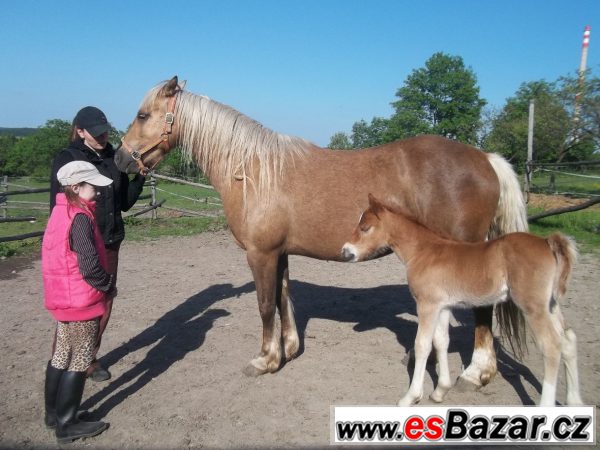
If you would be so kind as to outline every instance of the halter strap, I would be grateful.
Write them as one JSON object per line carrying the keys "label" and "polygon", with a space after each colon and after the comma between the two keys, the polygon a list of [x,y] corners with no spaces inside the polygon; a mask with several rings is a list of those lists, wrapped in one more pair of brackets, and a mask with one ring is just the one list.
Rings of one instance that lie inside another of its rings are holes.
{"label": "halter strap", "polygon": [[[130,154],[132,158],[136,161],[141,173],[145,173],[149,170],[144,165],[142,161],[142,156],[146,153],[156,148],[161,144],[166,142],[166,151],[170,150],[169,141],[168,143],[169,137],[172,133],[172,130],[175,119],[175,115],[174,115],[177,97],[180,91],[178,91],[170,98],[165,115],[162,133],[157,139],[139,150],[135,150],[126,142],[124,137],[121,139],[122,145]],[[153,166],[150,170],[151,170],[155,167]]]}

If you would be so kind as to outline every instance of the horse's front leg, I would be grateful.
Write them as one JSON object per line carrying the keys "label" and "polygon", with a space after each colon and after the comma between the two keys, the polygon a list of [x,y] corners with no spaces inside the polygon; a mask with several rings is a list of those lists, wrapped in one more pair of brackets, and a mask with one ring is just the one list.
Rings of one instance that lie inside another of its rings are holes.
{"label": "horse's front leg", "polygon": [[464,370],[457,381],[455,387],[463,392],[467,390],[477,389],[488,384],[494,377],[497,371],[496,356],[493,344],[492,324],[493,314],[493,306],[487,306],[474,308],[475,330],[474,349],[470,365]]}
{"label": "horse's front leg", "polygon": [[402,397],[398,403],[399,406],[410,406],[420,401],[423,395],[423,386],[427,360],[432,348],[432,343],[435,331],[438,325],[440,310],[438,306],[428,299],[421,300],[417,299],[418,328],[414,346],[415,356],[415,364],[412,381],[406,394]]}
{"label": "horse's front leg", "polygon": [[284,354],[287,361],[293,359],[296,355],[299,349],[299,338],[296,325],[292,300],[289,291],[289,279],[288,254],[280,255],[278,266],[277,286],[277,305],[281,319],[281,335],[284,346]]}
{"label": "horse's front leg", "polygon": [[438,383],[434,391],[429,398],[436,402],[442,402],[446,394],[450,389],[452,385],[449,368],[448,358],[449,336],[449,329],[450,309],[443,309],[440,314],[437,327],[434,334],[433,341],[433,345],[436,351],[439,368]]}
{"label": "horse's front leg", "polygon": [[267,253],[257,250],[248,250],[247,255],[248,263],[252,271],[255,282],[259,309],[263,326],[263,336],[261,350],[259,356],[251,360],[242,372],[249,376],[257,376],[269,372],[274,372],[278,370],[281,360],[281,352],[280,339],[276,332],[275,320],[278,266],[279,254],[274,252]]}

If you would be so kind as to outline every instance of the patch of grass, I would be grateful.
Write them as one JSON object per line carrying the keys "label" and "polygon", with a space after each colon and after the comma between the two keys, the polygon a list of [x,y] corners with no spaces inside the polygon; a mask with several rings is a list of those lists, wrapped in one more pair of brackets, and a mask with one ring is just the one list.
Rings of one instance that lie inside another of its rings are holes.
{"label": "patch of grass", "polygon": [[[576,193],[584,195],[594,194],[596,195],[600,194],[600,180],[596,178],[590,178],[580,177],[563,173],[557,173],[553,174],[546,172],[538,172],[533,175],[532,180],[532,192],[543,192],[553,194],[559,192],[563,192]],[[600,169],[594,168],[583,171],[579,170],[579,174],[587,176],[591,176],[600,177]],[[574,167],[569,173],[578,173]],[[565,169],[568,173],[570,169]]]}
{"label": "patch of grass", "polygon": [[31,255],[35,253],[39,253],[41,249],[41,238],[33,238],[24,240],[0,243],[0,258],[5,258],[15,256]]}
{"label": "patch of grass", "polygon": [[127,240],[138,241],[157,239],[166,236],[188,236],[204,232],[222,230],[227,228],[225,217],[177,217],[152,219],[146,218],[139,218],[129,217],[125,219]]}
{"label": "patch of grass", "polygon": [[[580,250],[589,252],[600,253],[600,211],[590,210],[579,211],[543,218],[536,221],[530,224],[530,232],[543,237],[546,237],[553,232],[559,231],[574,238],[577,242]],[[531,215],[541,212],[542,210],[538,208],[530,208],[529,213]]]}

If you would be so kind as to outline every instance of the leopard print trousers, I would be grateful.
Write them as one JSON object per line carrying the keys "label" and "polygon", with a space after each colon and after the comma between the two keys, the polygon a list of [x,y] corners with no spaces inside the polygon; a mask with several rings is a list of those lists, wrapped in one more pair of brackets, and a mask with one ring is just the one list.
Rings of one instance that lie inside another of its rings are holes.
{"label": "leopard print trousers", "polygon": [[67,322],[57,322],[55,351],[52,357],[51,364],[55,369],[66,369],[79,372],[86,371],[93,359],[94,349],[97,339],[99,324],[99,319],[97,318],[92,320]]}

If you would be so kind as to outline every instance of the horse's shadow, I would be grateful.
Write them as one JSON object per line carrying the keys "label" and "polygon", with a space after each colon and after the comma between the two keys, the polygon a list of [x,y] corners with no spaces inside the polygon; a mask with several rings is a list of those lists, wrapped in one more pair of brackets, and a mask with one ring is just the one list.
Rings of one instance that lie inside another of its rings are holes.
{"label": "horse's shadow", "polygon": [[[254,290],[254,283],[248,283],[239,287],[234,287],[230,284],[214,285],[189,298],[184,302],[165,314],[151,326],[125,343],[109,352],[99,360],[104,367],[109,367],[130,353],[154,345],[142,360],[85,401],[82,405],[83,410],[97,406],[93,413],[93,418],[102,418],[131,395],[139,391],[154,378],[164,373],[176,362],[184,358],[188,352],[198,349],[204,342],[207,333],[218,318],[231,314],[223,309],[211,309],[212,305],[226,298],[236,297]],[[124,386],[137,378],[135,382],[120,390]]]}
{"label": "horse's shadow", "polygon": [[[163,374],[176,362],[184,358],[187,353],[201,347],[209,330],[217,319],[229,315],[227,310],[210,308],[223,299],[236,297],[255,291],[253,281],[238,287],[227,284],[213,285],[188,299],[164,315],[151,326],[101,358],[102,366],[109,367],[130,353],[154,345],[142,360],[85,401],[81,407],[87,409],[96,408],[93,414],[94,418],[102,418],[131,395],[139,391],[153,379]],[[303,351],[307,325],[310,319],[321,318],[341,322],[355,323],[354,330],[364,332],[378,328],[387,328],[394,334],[399,344],[407,350],[412,349],[418,323],[403,316],[407,315],[416,316],[415,304],[406,285],[391,285],[359,289],[316,285],[299,281],[291,281],[291,291],[295,298],[296,321],[301,342],[300,355]],[[468,364],[472,349],[473,328],[470,310],[454,310],[454,316],[461,325],[450,329],[450,353],[458,352],[464,365]],[[522,383],[523,377],[539,391],[541,387],[531,372],[501,349],[498,353],[498,364],[500,372],[519,373],[521,377],[511,377],[510,381],[524,404],[533,404]],[[434,367],[430,365],[428,370],[435,383],[437,379]]]}
{"label": "horse's shadow", "polygon": [[[391,285],[362,289],[319,286],[302,282],[292,281],[290,290],[299,301],[294,303],[299,334],[302,345],[300,350],[302,354],[307,323],[312,318],[324,318],[329,320],[356,323],[354,328],[358,333],[384,327],[394,333],[398,342],[407,352],[413,348],[418,325],[414,320],[406,319],[406,315],[416,317],[416,305],[407,285]],[[525,388],[524,381],[531,385],[541,394],[541,385],[532,372],[525,366],[513,358],[499,343],[495,342],[498,371],[504,375],[516,392],[523,404],[528,405],[535,404]],[[450,340],[448,353],[459,353],[463,367],[469,366],[473,348],[473,339],[474,321],[471,309],[456,309],[452,311],[458,325],[449,328]],[[438,376],[435,367],[435,356],[433,350],[426,369],[436,385]],[[414,366],[413,352],[402,359],[407,366],[408,376],[412,377]]]}

